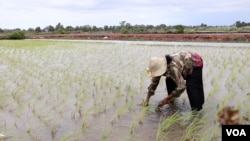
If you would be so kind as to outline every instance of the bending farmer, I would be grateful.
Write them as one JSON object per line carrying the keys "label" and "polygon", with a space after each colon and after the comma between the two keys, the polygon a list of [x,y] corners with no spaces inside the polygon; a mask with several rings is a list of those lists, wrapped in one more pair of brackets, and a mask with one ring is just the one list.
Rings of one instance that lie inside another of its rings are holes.
{"label": "bending farmer", "polygon": [[190,103],[191,109],[199,111],[203,108],[204,100],[204,95],[202,75],[203,61],[200,55],[196,53],[192,52],[180,52],[171,54],[161,57],[150,57],[149,64],[147,68],[147,73],[151,78],[151,83],[148,88],[147,98],[144,104],[147,106],[149,102],[151,96],[153,96],[156,89],[159,83],[161,76],[166,76],[166,84],[168,95],[158,104],[158,108],[160,108],[164,105],[170,102],[181,95],[187,89],[188,98]]}

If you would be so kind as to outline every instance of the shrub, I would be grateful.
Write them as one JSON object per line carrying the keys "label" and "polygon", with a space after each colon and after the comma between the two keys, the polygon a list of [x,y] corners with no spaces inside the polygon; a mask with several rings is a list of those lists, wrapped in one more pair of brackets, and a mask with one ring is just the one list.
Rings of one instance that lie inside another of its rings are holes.
{"label": "shrub", "polygon": [[128,29],[125,27],[123,27],[120,29],[120,33],[125,34],[129,33],[128,32]]}
{"label": "shrub", "polygon": [[13,31],[8,35],[8,39],[24,39],[25,37],[25,35],[23,31],[19,30],[15,30]]}
{"label": "shrub", "polygon": [[177,33],[184,33],[184,26],[182,25],[177,25],[175,26],[176,32]]}
{"label": "shrub", "polygon": [[69,32],[63,29],[59,29],[54,32],[56,34],[68,34]]}

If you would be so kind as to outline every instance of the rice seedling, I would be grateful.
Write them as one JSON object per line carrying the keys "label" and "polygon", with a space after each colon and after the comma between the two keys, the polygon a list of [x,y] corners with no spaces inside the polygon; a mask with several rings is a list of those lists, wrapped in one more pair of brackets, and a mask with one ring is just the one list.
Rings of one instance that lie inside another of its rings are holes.
{"label": "rice seedling", "polygon": [[173,114],[165,118],[166,117],[162,117],[162,118],[159,123],[158,128],[157,134],[156,137],[156,141],[164,140],[168,140],[167,137],[168,136],[167,133],[169,132],[167,132],[172,125],[177,121],[178,117],[178,113],[177,112]]}
{"label": "rice seedling", "polygon": [[131,125],[130,126],[130,134],[134,134],[135,130],[138,126],[139,125],[137,121],[138,119],[137,118],[133,118],[132,121]]}
{"label": "rice seedling", "polygon": [[200,136],[199,131],[203,128],[205,121],[202,119],[201,119],[199,115],[201,112],[198,113],[194,116],[196,117],[193,117],[192,121],[185,130],[184,137],[183,135],[181,140],[199,140],[201,138],[201,134]]}
{"label": "rice seedling", "polygon": [[102,133],[101,138],[102,141],[108,141],[109,139],[110,134],[111,136],[111,132],[105,125],[102,129]]}
{"label": "rice seedling", "polygon": [[71,139],[73,135],[73,134],[74,133],[70,132],[64,135],[59,138],[60,141],[67,141]]}
{"label": "rice seedling", "polygon": [[90,108],[86,110],[83,115],[82,120],[81,129],[82,131],[87,128],[87,120],[91,111],[94,109],[92,108]]}
{"label": "rice seedling", "polygon": [[141,110],[138,117],[139,123],[139,124],[143,124],[143,121],[146,115],[146,113],[149,109],[149,107],[146,107],[142,109]]}
{"label": "rice seedling", "polygon": [[214,94],[216,94],[217,90],[218,92],[219,86],[219,85],[216,78],[214,76],[211,81],[212,89],[210,90],[208,95],[210,96]]}
{"label": "rice seedling", "polygon": [[199,138],[198,139],[198,140],[203,141],[213,141],[218,140],[221,135],[220,134],[220,130],[221,130],[218,125],[211,125],[209,126],[208,124],[208,128],[205,129],[207,130],[202,131],[204,132],[199,134],[201,134]]}
{"label": "rice seedling", "polygon": [[123,105],[121,105],[117,108],[110,121],[111,123],[115,123],[114,122],[116,118],[120,118],[121,115],[125,112],[126,112],[128,106],[130,106],[130,103],[129,105],[125,104]]}

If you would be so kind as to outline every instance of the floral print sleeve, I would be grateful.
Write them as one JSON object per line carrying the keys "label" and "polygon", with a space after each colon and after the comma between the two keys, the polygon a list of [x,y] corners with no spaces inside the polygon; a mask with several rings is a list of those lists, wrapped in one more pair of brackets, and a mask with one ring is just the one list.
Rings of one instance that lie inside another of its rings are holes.
{"label": "floral print sleeve", "polygon": [[175,97],[179,97],[181,94],[182,93],[185,91],[186,87],[186,83],[182,76],[182,74],[177,70],[179,69],[175,67],[171,67],[170,70],[170,77],[173,79],[177,86],[174,91],[173,90],[171,94],[175,95],[173,96]]}
{"label": "floral print sleeve", "polygon": [[149,95],[154,95],[154,91],[155,91],[159,83],[161,76],[157,76],[159,77],[152,77],[151,82],[151,83],[148,87],[148,92],[151,94]]}

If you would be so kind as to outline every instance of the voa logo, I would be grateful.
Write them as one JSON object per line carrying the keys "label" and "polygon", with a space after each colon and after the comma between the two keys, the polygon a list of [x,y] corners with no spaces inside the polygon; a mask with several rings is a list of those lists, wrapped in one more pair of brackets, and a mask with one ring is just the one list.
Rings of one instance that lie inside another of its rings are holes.
{"label": "voa logo", "polygon": [[239,129],[241,130],[237,129],[226,129],[226,132],[228,136],[232,136],[230,135],[235,136],[246,136],[246,133],[244,129]]}

